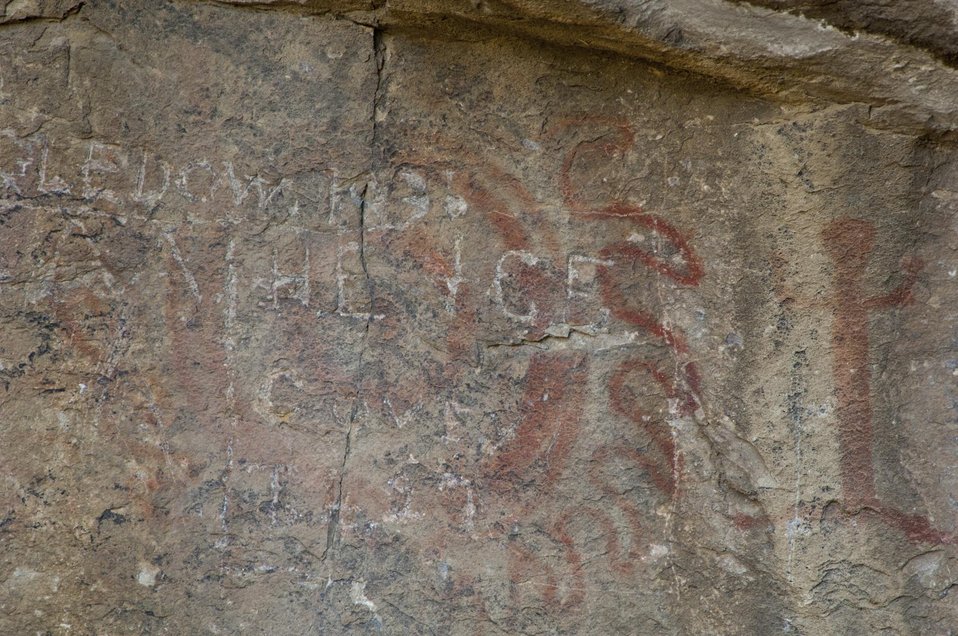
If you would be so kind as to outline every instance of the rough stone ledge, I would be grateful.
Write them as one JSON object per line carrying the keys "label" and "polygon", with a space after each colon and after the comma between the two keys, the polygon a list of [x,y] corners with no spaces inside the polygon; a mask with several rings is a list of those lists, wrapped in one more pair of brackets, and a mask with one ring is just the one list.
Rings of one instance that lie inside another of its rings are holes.
{"label": "rough stone ledge", "polygon": [[[956,38],[903,37],[888,25],[899,24],[919,33],[942,33],[941,11],[913,14],[896,24],[894,15],[856,31],[861,23],[853,7],[826,10],[793,2],[748,3],[719,0],[220,0],[215,3],[255,10],[282,10],[300,13],[329,14],[383,30],[427,30],[462,37],[481,25],[559,44],[614,52],[717,78],[743,89],[790,102],[816,101],[867,104],[870,108],[868,125],[914,133],[947,134],[958,128],[958,113],[952,97],[958,92],[958,71],[950,65]],[[1,0],[0,27],[35,20],[59,20],[75,13],[85,4],[79,0]],[[800,11],[807,8],[818,18],[805,17]]]}
{"label": "rough stone ledge", "polygon": [[474,35],[477,24],[564,45],[611,51],[718,78],[745,90],[791,102],[865,103],[870,107],[867,125],[917,134],[948,134],[958,127],[958,114],[953,97],[958,91],[958,71],[935,49],[879,31],[854,31],[849,28],[850,19],[841,14],[828,15],[832,22],[765,7],[720,0],[306,0],[224,0],[228,4],[258,10],[280,10],[333,15],[386,30],[445,30],[455,37]]}

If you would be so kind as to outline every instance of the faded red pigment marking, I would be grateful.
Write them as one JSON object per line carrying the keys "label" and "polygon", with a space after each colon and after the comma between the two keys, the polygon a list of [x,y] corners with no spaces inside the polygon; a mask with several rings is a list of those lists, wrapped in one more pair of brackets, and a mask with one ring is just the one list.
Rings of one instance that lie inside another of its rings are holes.
{"label": "faded red pigment marking", "polygon": [[[613,269],[638,262],[682,286],[697,286],[704,275],[704,265],[690,245],[685,235],[662,217],[644,212],[639,205],[618,201],[593,210],[575,195],[570,172],[578,146],[567,155],[560,172],[560,184],[565,202],[579,218],[594,220],[625,220],[641,228],[647,229],[668,240],[681,256],[684,264],[681,268],[630,241],[622,241],[608,245],[600,251],[600,258],[614,262],[613,266],[600,266],[597,273],[604,303],[614,317],[642,328],[662,340],[678,354],[689,354],[689,349],[684,336],[667,327],[651,313],[643,309],[632,306],[617,284]],[[634,141],[634,132],[625,122],[616,122],[618,143],[607,142],[602,146],[606,153],[624,152]],[[693,391],[699,391],[699,376],[695,366],[687,366],[687,376],[694,382]],[[611,126],[615,123],[593,118],[583,118],[579,123],[594,123],[599,120]],[[632,266],[626,270],[632,272]]]}
{"label": "faded red pigment marking", "polygon": [[[57,330],[64,332],[63,341],[74,351],[82,357],[95,363],[102,363],[108,360],[110,354],[105,339],[96,337],[88,324],[91,317],[101,318],[103,325],[113,331],[117,328],[117,320],[111,316],[109,304],[88,289],[84,288],[63,291],[55,287],[51,294],[54,315],[60,326]],[[79,317],[87,316],[86,325]]]}
{"label": "faded red pigment marking", "polygon": [[653,482],[663,492],[671,497],[675,489],[676,460],[675,445],[668,424],[662,420],[643,414],[636,398],[626,385],[627,379],[638,371],[643,371],[663,388],[667,397],[678,401],[682,413],[687,414],[695,411],[696,404],[693,397],[686,392],[680,398],[680,390],[673,379],[660,371],[652,362],[637,358],[633,358],[622,363],[610,379],[608,385],[610,400],[613,410],[628,419],[645,432],[658,450],[661,457],[658,461],[644,455],[635,454],[634,460],[645,468]]}
{"label": "faded red pigment marking", "polygon": [[[657,317],[641,308],[634,307],[620,289],[614,273],[614,267],[607,267],[603,265],[596,270],[604,304],[616,318],[639,327],[661,339],[678,353],[685,354],[689,352],[688,345],[682,335],[665,326]],[[608,259],[620,265],[630,257],[634,260],[638,259],[640,250],[634,245],[624,242],[610,245],[602,249],[600,256],[604,259]]]}
{"label": "faded red pigment marking", "polygon": [[[694,361],[689,361],[682,366],[682,369],[686,386],[690,389],[691,396],[698,396],[702,394],[702,386],[701,375]],[[698,401],[696,398],[696,406],[698,406]]]}
{"label": "faded red pigment marking", "polygon": [[[654,233],[671,244],[670,254],[679,254],[683,265],[678,265],[630,241],[621,241],[605,246],[600,252],[600,258],[613,264],[598,266],[597,273],[603,303],[614,317],[639,328],[664,342],[676,358],[686,356],[691,352],[683,334],[665,325],[656,315],[631,303],[621,289],[617,275],[621,271],[633,277],[638,263],[682,286],[697,286],[705,274],[704,266],[684,234],[663,218],[644,212],[639,206],[621,201],[596,207],[578,197],[571,172],[577,156],[583,148],[597,147],[609,157],[625,152],[634,143],[635,133],[626,122],[590,117],[560,123],[559,129],[601,124],[613,130],[608,136],[580,144],[567,154],[560,170],[559,183],[565,204],[578,219],[601,221],[622,220]],[[623,557],[611,518],[607,516],[601,522],[608,532],[607,553],[614,570],[628,573],[642,538],[641,513],[636,505],[617,492],[600,472],[617,457],[644,469],[653,484],[670,499],[678,496],[678,478],[682,469],[682,461],[667,423],[660,418],[645,417],[634,394],[627,387],[627,379],[638,371],[644,373],[663,389],[667,399],[676,401],[680,415],[690,415],[698,409],[701,390],[701,376],[694,362],[675,363],[681,370],[682,379],[665,374],[651,361],[633,357],[622,363],[607,383],[610,403],[614,411],[628,419],[647,435],[654,452],[641,452],[624,444],[616,444],[600,448],[594,454],[589,478],[598,489],[615,500],[616,505],[628,521],[632,535],[629,557]]]}
{"label": "faded red pigment marking", "polygon": [[684,286],[697,286],[704,275],[704,266],[690,246],[685,236],[674,226],[661,217],[643,212],[637,205],[616,204],[599,211],[582,214],[581,218],[602,220],[611,219],[620,219],[627,220],[640,227],[644,227],[669,240],[681,255],[685,266],[685,272],[666,261],[631,242],[622,242],[605,247],[634,261],[638,260],[650,268]]}
{"label": "faded red pigment marking", "polygon": [[[215,413],[225,413],[225,395],[229,380],[226,371],[226,354],[221,344],[222,309],[217,306],[212,294],[204,294],[201,300],[193,299],[185,282],[180,278],[171,276],[163,308],[163,313],[170,342],[170,362],[175,371],[171,378],[178,383],[179,390],[195,408],[197,416],[204,415],[210,419],[203,426],[215,426]],[[222,238],[213,229],[204,234],[198,234],[193,237],[198,244],[215,245],[216,253],[200,250],[196,251],[207,261],[214,262],[216,257],[223,263]],[[172,254],[167,254],[167,266],[174,272],[179,266]],[[226,273],[219,271],[207,277],[218,283],[224,279]],[[189,317],[182,316],[183,307],[190,307]],[[190,266],[196,268],[203,264],[190,262]],[[182,249],[186,249],[187,242],[183,241]],[[185,257],[190,260],[188,252]]]}
{"label": "faded red pigment marking", "polygon": [[[547,494],[565,470],[579,433],[579,424],[588,377],[588,358],[585,353],[541,353],[532,357],[526,376],[516,435],[480,473],[493,491],[508,492],[521,484],[533,484]],[[593,147],[611,157],[634,143],[632,127],[620,120],[585,118],[578,123],[599,124],[612,131],[595,141],[582,143],[566,156],[559,180],[563,198],[578,220],[623,221],[649,231],[671,244],[670,254],[679,253],[682,262],[678,265],[627,241],[610,244],[600,254],[617,265],[597,268],[601,297],[615,318],[638,327],[664,342],[676,356],[690,353],[683,334],[666,326],[652,314],[630,304],[620,288],[618,276],[633,272],[638,264],[683,286],[696,286],[705,273],[701,262],[681,231],[659,217],[644,212],[637,206],[618,201],[598,207],[577,197],[571,173],[576,153]],[[650,362],[630,359],[619,372],[618,387],[610,386],[618,411],[649,434],[659,458],[622,445],[597,451],[589,479],[603,492],[613,497],[622,520],[605,511],[591,510],[605,532],[607,553],[613,571],[626,574],[633,569],[642,541],[642,510],[603,478],[602,470],[612,468],[612,458],[632,462],[647,473],[656,488],[673,498],[677,493],[676,475],[683,469],[666,423],[644,423],[634,397],[624,386],[627,375],[637,370],[650,376],[685,415],[697,409],[701,384],[700,375],[693,362],[678,363],[682,379],[669,377]],[[518,179],[491,162],[468,156],[466,162],[475,169],[464,173],[462,160],[450,165],[438,161],[416,162],[417,168],[438,177],[441,169],[448,182],[480,217],[485,219],[506,250],[533,252],[560,261],[563,253],[556,229],[545,221],[541,206]],[[510,540],[510,576],[514,592],[530,588],[548,606],[565,611],[583,602],[586,586],[583,564],[569,522],[585,512],[580,508],[568,509],[554,523],[539,525],[545,537],[556,545],[560,563],[550,564],[545,556]],[[481,296],[466,279],[460,284],[454,323],[449,332],[448,346],[458,360],[466,358]],[[504,501],[517,518],[535,515],[543,498],[533,497],[527,503]],[[440,275],[450,268],[438,257],[422,254],[423,267]],[[538,271],[519,273],[529,278],[525,289],[545,286]],[[616,525],[624,522],[630,535],[628,552],[624,551]],[[541,312],[546,299],[536,303]],[[461,508],[462,500],[450,505]],[[576,125],[572,120],[559,126]]]}
{"label": "faded red pigment marking", "polygon": [[467,201],[477,208],[486,212],[486,216],[508,250],[521,250],[527,248],[530,243],[529,235],[517,217],[508,213],[509,207],[502,197],[481,186],[474,180],[470,180],[468,184],[468,194]]}
{"label": "faded red pigment marking", "polygon": [[[644,213],[636,206],[617,204],[594,213],[583,214],[583,218],[606,219],[622,218],[653,231],[671,241],[685,263],[684,271],[630,242],[619,242],[606,247],[600,253],[601,257],[614,263],[610,266],[600,266],[597,273],[603,301],[614,317],[641,328],[661,340],[672,349],[675,355],[687,355],[690,351],[683,334],[666,326],[650,312],[631,306],[622,291],[613,272],[617,269],[632,272],[631,263],[638,262],[683,286],[697,286],[704,275],[704,267],[685,237],[676,228],[660,217]],[[608,386],[610,401],[614,410],[629,419],[645,432],[656,445],[663,459],[658,462],[644,456],[639,462],[659,489],[671,496],[675,496],[676,482],[680,467],[675,445],[668,424],[660,419],[644,418],[635,398],[626,388],[626,378],[635,371],[643,371],[664,389],[667,398],[677,401],[680,415],[692,415],[700,405],[696,397],[701,391],[700,373],[693,361],[680,365],[683,382],[662,372],[652,361],[634,358],[622,363],[610,379]]]}
{"label": "faded red pigment marking", "polygon": [[510,557],[509,572],[512,602],[515,607],[525,606],[519,594],[520,589],[531,584],[546,604],[564,610],[578,605],[584,600],[585,588],[584,572],[581,557],[574,547],[572,539],[564,531],[565,516],[554,526],[554,532],[559,536],[555,538],[562,547],[563,555],[571,576],[563,578],[572,584],[565,587],[569,590],[564,599],[558,596],[563,587],[554,567],[545,562],[542,557],[528,549],[514,543],[509,545]]}
{"label": "faded red pigment marking", "polygon": [[887,295],[875,297],[867,300],[865,305],[870,309],[882,309],[911,304],[914,300],[912,290],[920,272],[924,267],[924,262],[920,259],[909,259],[903,265],[905,276],[903,282],[894,290]]}
{"label": "faded red pigment marking", "polygon": [[534,312],[534,316],[528,323],[532,329],[531,338],[540,337],[545,334],[545,330],[561,313],[566,294],[556,294],[556,290],[565,284],[565,275],[552,266],[550,261],[541,260],[534,264],[527,264],[518,258],[508,260],[503,267],[516,289],[521,290],[521,294],[504,293],[505,302],[514,308],[516,313]]}
{"label": "faded red pigment marking", "polygon": [[421,268],[433,278],[435,282],[444,284],[446,279],[454,275],[454,266],[435,246],[435,237],[418,227],[406,230],[407,238],[403,252],[404,256],[419,264]]}
{"label": "faded red pigment marking", "polygon": [[[578,424],[582,409],[588,369],[584,353],[570,354],[537,354],[532,357],[525,379],[525,387],[521,405],[522,418],[514,438],[485,471],[495,483],[509,487],[513,484],[535,480],[537,469],[542,471],[541,486],[551,486],[564,468],[578,433]],[[539,461],[545,464],[541,469],[536,465]]]}
{"label": "faded red pigment marking", "polygon": [[575,212],[580,213],[587,211],[590,207],[588,203],[581,200],[577,195],[575,186],[572,180],[573,165],[581,149],[598,148],[610,159],[614,158],[617,152],[624,152],[634,144],[635,138],[634,128],[624,120],[598,116],[583,116],[562,121],[549,132],[549,136],[555,136],[558,132],[574,128],[581,128],[594,125],[603,126],[615,136],[615,142],[602,137],[594,141],[580,142],[566,156],[560,170],[560,191],[567,206]]}
{"label": "faded red pigment marking", "polygon": [[869,310],[898,306],[912,301],[911,290],[922,265],[916,260],[906,267],[907,276],[902,285],[887,295],[870,298],[864,293],[863,280],[870,255],[874,248],[875,230],[871,223],[859,219],[843,218],[830,223],[822,230],[822,240],[834,268],[831,307],[833,311],[833,368],[837,405],[836,411],[840,426],[839,436],[842,456],[842,483],[845,500],[848,505],[855,506],[876,500],[873,461],[873,416],[871,398],[871,372],[869,364]]}
{"label": "faded red pigment marking", "polygon": [[[628,323],[639,327],[660,339],[677,352],[683,354],[688,353],[689,349],[683,336],[662,324],[658,318],[646,310],[632,306],[626,296],[621,290],[614,274],[614,267],[599,266],[597,270],[597,278],[599,282],[603,303],[610,311],[613,316]],[[600,252],[600,256],[605,259],[615,259],[623,254],[631,251],[631,245],[623,244],[616,244],[605,248]],[[619,259],[615,264],[620,265],[623,261]]]}
{"label": "faded red pigment marking", "polygon": [[552,603],[560,602],[562,606],[572,606],[580,604],[584,600],[585,588],[585,582],[581,556],[575,548],[573,539],[565,530],[565,521],[571,515],[578,513],[573,510],[568,510],[565,514],[553,527],[553,536],[564,546],[565,560],[569,567],[574,584],[570,588],[570,593],[567,599],[561,601],[556,597],[559,589],[559,581],[554,572],[549,573],[548,586],[545,596],[546,600]]}
{"label": "faded red pigment marking", "polygon": [[[608,530],[608,542],[607,549],[613,568],[620,572],[626,573],[632,570],[633,560],[641,557],[638,547],[642,542],[643,536],[642,532],[641,511],[630,498],[617,491],[600,473],[605,467],[613,465],[612,462],[617,456],[646,468],[646,458],[638,450],[622,444],[598,448],[593,454],[589,474],[590,481],[598,490],[615,501],[617,506],[626,517],[632,535],[629,554],[620,556],[618,536],[614,531]],[[666,484],[674,488],[674,480],[670,477]],[[674,490],[670,489],[666,493],[671,497]]]}
{"label": "faded red pigment marking", "polygon": [[867,297],[863,288],[863,280],[869,257],[874,247],[876,233],[872,223],[860,219],[844,218],[829,223],[822,231],[822,241],[833,264],[833,293],[829,303],[833,313],[833,368],[839,425],[844,514],[874,516],[888,525],[897,528],[911,541],[938,544],[955,544],[957,538],[934,528],[927,516],[908,514],[882,503],[876,493],[873,460],[873,414],[871,400],[871,371],[869,365],[869,310],[897,307],[912,302],[912,288],[923,265],[919,259],[908,260],[904,265],[905,280],[889,294]]}
{"label": "faded red pigment marking", "polygon": [[873,443],[869,356],[869,314],[863,292],[862,281],[869,256],[874,246],[875,230],[871,224],[857,219],[842,219],[829,224],[822,232],[822,239],[828,254],[834,264],[834,288],[832,300],[834,312],[833,333],[833,372],[836,389],[837,415],[840,425],[840,441],[842,457],[842,484],[846,502],[852,505],[875,499],[875,493],[872,454]]}
{"label": "faded red pigment marking", "polygon": [[769,518],[764,514],[756,516],[739,513],[732,516],[732,520],[737,529],[743,532],[758,529],[771,530],[774,526]]}
{"label": "faded red pigment marking", "polygon": [[634,571],[634,560],[642,557],[641,553],[635,548],[637,541],[639,525],[632,520],[635,537],[632,541],[630,551],[624,555],[620,544],[618,530],[613,519],[609,513],[597,507],[583,507],[573,511],[567,512],[563,517],[559,528],[560,536],[566,536],[574,546],[574,541],[565,529],[571,518],[577,518],[588,519],[590,524],[598,524],[606,540],[605,555],[609,562],[611,569],[619,573],[626,574]]}
{"label": "faded red pigment marking", "polygon": [[909,515],[899,510],[880,505],[875,511],[885,523],[899,529],[911,542],[921,542],[933,544],[955,544],[958,540],[955,536],[950,535],[935,528],[925,515]]}
{"label": "faded red pigment marking", "polygon": [[[476,178],[469,178],[468,182],[469,186],[467,200],[472,199],[471,205],[476,203],[498,230],[503,231],[521,220],[526,227],[535,227],[537,235],[546,234],[542,241],[545,251],[556,257],[562,253],[562,241],[554,229],[549,227],[541,205],[517,177],[510,174],[494,163],[477,161],[477,165],[483,165],[484,172],[491,176],[485,185],[480,184]],[[528,234],[524,234],[524,243],[508,249],[530,249],[533,244]],[[484,200],[484,196],[492,197]],[[513,205],[509,206],[511,200]]]}
{"label": "faded red pigment marking", "polygon": [[[553,485],[565,467],[579,432],[578,428],[588,375],[588,361],[584,354],[543,354],[532,356],[526,376],[517,435],[482,473],[496,490],[505,490],[523,481],[537,481],[545,491]],[[560,256],[560,241],[548,225],[541,223],[541,207],[520,181],[489,162],[476,160],[473,174],[463,174],[461,161],[449,167],[454,175],[451,183],[476,213],[487,221],[506,250],[534,250],[532,233],[526,227],[533,223],[539,234],[547,233],[542,242],[554,257]],[[559,523],[552,526],[549,539],[563,547],[561,553],[573,582],[572,593],[559,599],[560,579],[554,568],[542,556],[514,544],[510,545],[510,576],[514,598],[525,575],[538,583],[532,587],[545,604],[565,611],[582,602],[586,590],[581,558],[571,538]],[[457,360],[467,359],[482,297],[467,280],[461,282],[456,300],[456,317],[446,342]],[[536,504],[511,503],[519,508],[515,513],[524,517],[534,513]],[[449,377],[457,378],[459,372],[452,370]],[[480,599],[480,613],[486,612]],[[456,501],[459,510],[465,504]]]}
{"label": "faded red pigment marking", "polygon": [[[548,231],[547,221],[540,203],[517,177],[504,169],[491,159],[472,154],[464,154],[459,146],[437,139],[433,150],[427,153],[405,154],[396,155],[401,165],[428,174],[438,183],[445,183],[456,190],[468,203],[469,207],[487,220],[507,250],[528,250],[533,248],[534,238],[546,234],[541,241],[548,252],[558,257],[561,250],[561,242],[555,230]],[[451,154],[457,154],[457,161],[443,160]],[[535,228],[535,236],[528,229]]]}

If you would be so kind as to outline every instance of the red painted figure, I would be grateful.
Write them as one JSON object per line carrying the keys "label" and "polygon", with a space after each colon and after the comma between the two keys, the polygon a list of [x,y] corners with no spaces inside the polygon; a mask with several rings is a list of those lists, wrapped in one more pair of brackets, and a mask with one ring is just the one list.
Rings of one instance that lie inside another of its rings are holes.
{"label": "red painted figure", "polygon": [[854,507],[875,499],[875,491],[872,458],[873,445],[868,333],[869,309],[864,301],[862,281],[869,255],[874,245],[875,230],[869,222],[853,219],[844,219],[828,223],[821,236],[828,253],[834,264],[834,282],[831,302],[834,314],[833,332],[833,373],[835,384],[841,453],[842,482],[844,497],[847,505]]}
{"label": "red painted figure", "polygon": [[841,475],[845,511],[851,515],[863,512],[899,529],[912,541],[931,543],[955,543],[955,538],[933,527],[926,516],[908,514],[882,502],[876,491],[872,456],[874,447],[869,334],[869,321],[872,311],[910,304],[913,300],[912,289],[924,263],[914,258],[904,263],[904,281],[889,294],[872,297],[865,295],[863,280],[870,256],[874,248],[876,231],[872,223],[860,219],[842,218],[827,224],[821,234],[822,241],[833,264],[833,290],[827,306],[832,312],[833,372],[841,454]]}

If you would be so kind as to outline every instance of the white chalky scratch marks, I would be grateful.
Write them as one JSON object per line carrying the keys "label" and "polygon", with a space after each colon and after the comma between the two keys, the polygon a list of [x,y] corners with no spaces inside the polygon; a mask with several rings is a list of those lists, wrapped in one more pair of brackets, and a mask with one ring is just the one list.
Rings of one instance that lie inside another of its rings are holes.
{"label": "white chalky scratch marks", "polygon": [[226,306],[224,310],[225,345],[228,353],[235,347],[235,340],[233,331],[236,324],[238,301],[238,278],[234,259],[235,253],[235,240],[231,238],[228,243],[225,258],[227,265],[227,275],[224,287]]}
{"label": "white chalky scratch marks", "polygon": [[354,605],[361,606],[369,610],[373,615],[374,620],[381,626],[383,622],[377,612],[377,607],[365,594],[366,581],[353,581],[350,590],[350,598]]}
{"label": "white chalky scratch marks", "polygon": [[446,285],[449,292],[449,295],[446,301],[446,307],[448,312],[455,312],[457,298],[459,286],[465,280],[463,276],[462,255],[462,234],[457,236],[454,245],[454,262],[453,277],[446,277]]}
{"label": "white chalky scratch marks", "polygon": [[278,184],[271,188],[268,187],[267,183],[262,177],[245,175],[247,181],[245,185],[236,177],[233,163],[229,161],[224,161],[225,176],[233,197],[233,201],[236,207],[241,207],[252,191],[256,192],[257,207],[261,210],[265,210],[277,195],[289,187],[289,181],[285,178],[281,179]]}
{"label": "white chalky scratch marks", "polygon": [[271,292],[273,308],[277,310],[279,301],[279,290],[291,286],[295,289],[293,295],[304,307],[308,307],[311,293],[310,270],[310,255],[309,244],[305,242],[302,273],[290,274],[280,271],[278,263],[278,254],[275,247],[272,252],[272,275]]}
{"label": "white chalky scratch marks", "polygon": [[[0,180],[5,188],[19,195],[23,194],[19,186],[18,179],[25,178],[27,174],[27,168],[34,163],[35,157],[26,158],[20,157],[15,162],[20,169],[15,172],[10,172],[0,169]],[[29,150],[32,144],[21,139],[13,129],[4,129],[0,131],[0,137],[4,137],[23,151]],[[0,99],[3,98],[2,90],[0,90]],[[2,84],[0,84],[0,89],[2,89]]]}
{"label": "white chalky scratch marks", "polygon": [[179,266],[193,296],[199,304],[203,300],[200,293],[198,285],[192,273],[188,268],[180,252],[171,232],[165,232],[163,235],[165,239],[170,245],[172,256]]}
{"label": "white chalky scratch marks", "polygon": [[[179,194],[191,202],[206,202],[215,195],[217,184],[213,167],[212,162],[204,159],[191,162],[180,169],[175,185]],[[193,173],[199,171],[205,171],[209,173],[210,185],[207,193],[201,194],[195,194],[191,192],[189,187],[190,177]]]}
{"label": "white chalky scratch marks", "polygon": [[[110,157],[111,146],[100,142],[91,142],[88,146],[87,157],[81,169],[82,181],[84,186],[83,191],[83,197],[87,199],[100,198],[115,203],[119,203],[120,199],[114,191],[106,187],[94,187],[93,180],[93,174],[108,174],[120,172],[120,167]],[[115,153],[118,158],[120,155]]]}
{"label": "white chalky scratch marks", "polygon": [[37,188],[38,192],[42,194],[67,194],[71,193],[71,188],[61,177],[55,176],[48,180],[47,173],[49,158],[49,141],[44,138],[41,154],[41,160],[39,168],[39,182]]}
{"label": "white chalky scratch marks", "polygon": [[131,197],[135,202],[145,205],[149,208],[156,206],[168,190],[171,182],[172,166],[164,161],[158,161],[163,173],[162,183],[159,190],[145,191],[147,176],[147,153],[143,151],[139,169],[137,173],[134,190]]}
{"label": "white chalky scratch marks", "polygon": [[[337,291],[337,299],[335,313],[341,316],[366,321],[373,319],[380,320],[386,316],[379,314],[375,315],[365,309],[370,307],[371,300],[366,279],[367,275],[362,269],[360,244],[355,241],[350,241],[338,248],[335,272]],[[355,254],[355,272],[347,271],[346,257],[351,254]],[[352,288],[348,282],[355,279],[359,281],[355,286],[360,298],[353,298],[351,292]],[[321,310],[317,315],[326,315]]]}
{"label": "white chalky scratch marks", "polygon": [[[235,332],[238,300],[238,279],[235,262],[235,241],[231,238],[228,243],[225,257],[227,272],[224,284],[224,294],[226,302],[223,312],[224,335],[223,342],[227,374],[229,382],[225,392],[226,409],[230,419],[231,428],[227,442],[226,453],[226,463],[222,479],[223,497],[220,513],[221,526],[225,534],[228,530],[228,515],[230,503],[229,490],[229,483],[233,467],[233,453],[234,437],[238,422],[236,411],[234,353],[236,342]],[[228,534],[216,542],[216,546],[221,549],[227,547],[229,543]]]}

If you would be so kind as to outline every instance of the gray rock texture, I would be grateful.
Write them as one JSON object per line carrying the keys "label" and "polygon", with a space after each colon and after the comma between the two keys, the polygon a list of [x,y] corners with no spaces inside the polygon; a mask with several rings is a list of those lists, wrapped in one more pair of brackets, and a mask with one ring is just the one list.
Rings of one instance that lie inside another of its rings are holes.
{"label": "gray rock texture", "polygon": [[957,634],[958,628],[958,89],[956,5],[945,1],[869,2],[674,0],[310,0],[306,1],[0,0],[0,634]]}

